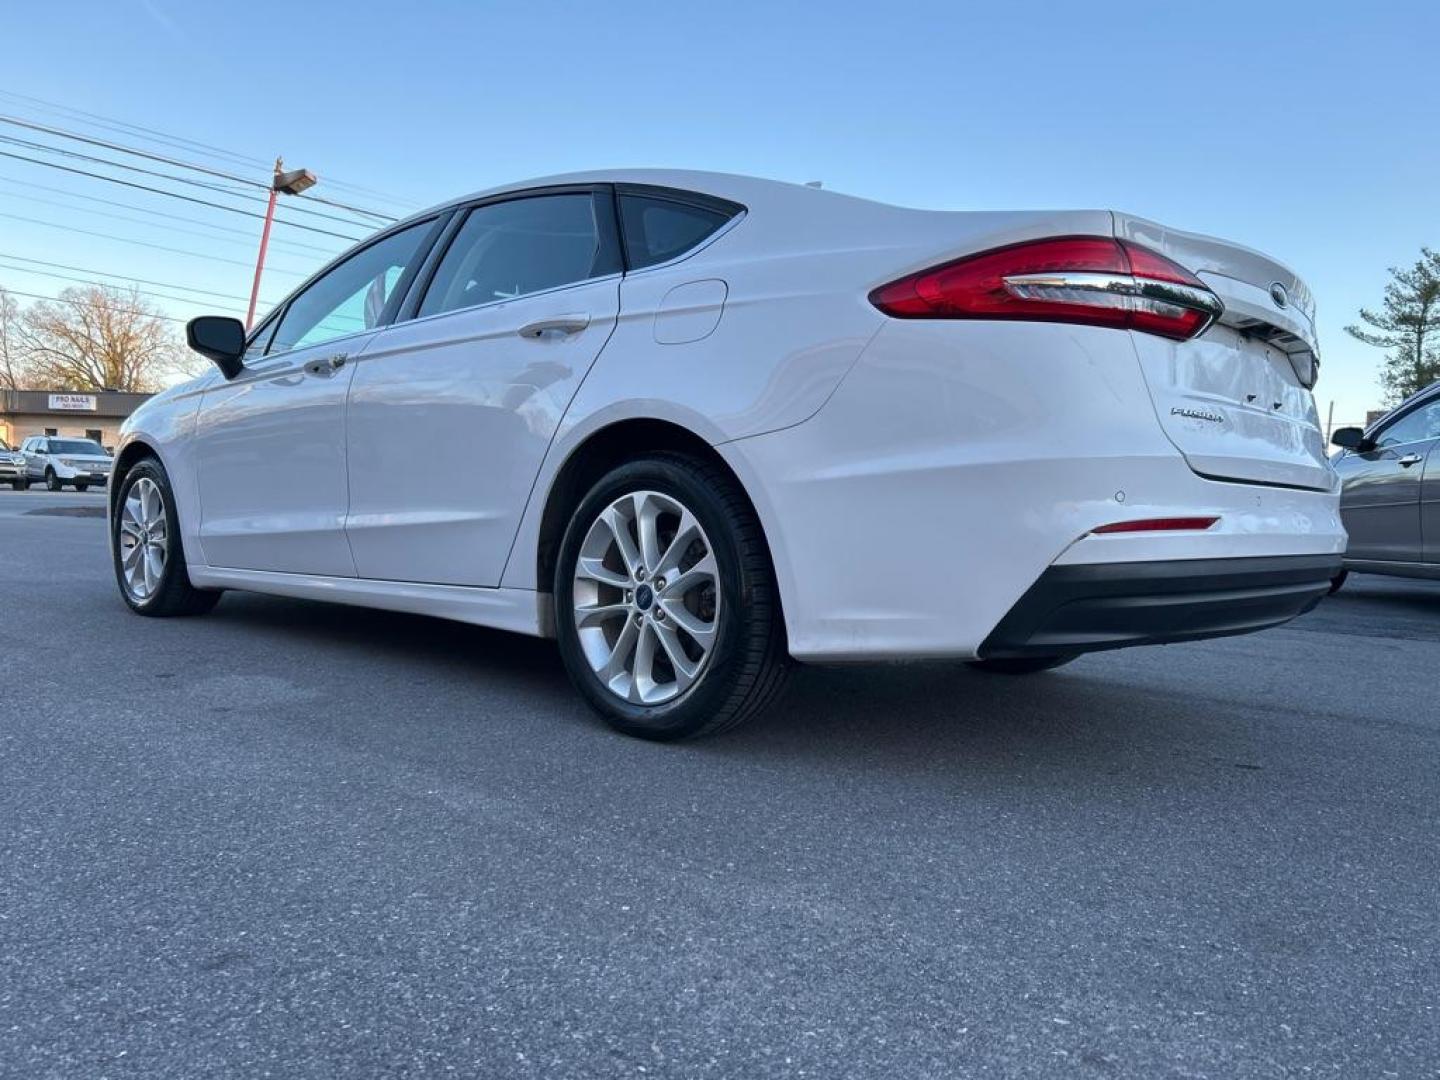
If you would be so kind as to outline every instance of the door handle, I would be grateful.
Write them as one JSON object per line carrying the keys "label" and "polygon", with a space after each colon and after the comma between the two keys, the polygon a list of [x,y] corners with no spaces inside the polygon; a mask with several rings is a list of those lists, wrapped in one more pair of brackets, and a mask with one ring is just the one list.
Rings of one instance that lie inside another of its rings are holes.
{"label": "door handle", "polygon": [[1410,453],[1398,459],[1397,463],[1401,466],[1407,468],[1416,464],[1423,460],[1422,455],[1415,453]]}
{"label": "door handle", "polygon": [[564,336],[578,333],[589,327],[590,315],[581,313],[558,316],[532,322],[524,325],[517,332],[521,337],[532,340],[543,340],[547,335]]}
{"label": "door handle", "polygon": [[338,353],[330,356],[308,362],[304,366],[304,370],[309,374],[319,376],[330,376],[344,366],[348,358],[348,354]]}

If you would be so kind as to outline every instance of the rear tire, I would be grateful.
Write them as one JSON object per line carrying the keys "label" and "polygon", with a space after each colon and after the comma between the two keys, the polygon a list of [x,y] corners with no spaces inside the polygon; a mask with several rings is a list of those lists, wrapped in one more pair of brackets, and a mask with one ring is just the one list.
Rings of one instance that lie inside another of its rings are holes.
{"label": "rear tire", "polygon": [[159,617],[200,615],[212,609],[221,597],[221,591],[196,589],[189,580],[174,497],[164,469],[155,458],[144,458],[131,468],[120,481],[110,522],[112,560],[121,595],[131,610],[141,615]]}
{"label": "rear tire", "polygon": [[744,493],[722,468],[681,454],[658,453],[615,468],[596,483],[574,511],[562,541],[553,584],[557,635],[562,658],[572,680],[591,706],[618,732],[652,740],[671,741],[726,731],[762,712],[778,695],[790,665],[772,565],[761,527]]}
{"label": "rear tire", "polygon": [[1328,594],[1333,595],[1339,591],[1345,584],[1349,575],[1349,571],[1343,569],[1331,579]]}
{"label": "rear tire", "polygon": [[49,491],[56,492],[63,490],[63,484],[58,477],[53,468],[47,468],[45,475],[45,480],[46,486]]}
{"label": "rear tire", "polygon": [[967,665],[977,670],[993,674],[1014,675],[1027,675],[1054,669],[1069,663],[1077,658],[1076,654],[1063,655],[978,659],[967,661]]}

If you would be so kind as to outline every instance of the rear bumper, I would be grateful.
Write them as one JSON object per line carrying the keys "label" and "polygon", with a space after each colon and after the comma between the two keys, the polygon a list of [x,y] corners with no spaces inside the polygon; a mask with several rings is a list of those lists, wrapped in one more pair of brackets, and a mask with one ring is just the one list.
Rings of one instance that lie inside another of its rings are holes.
{"label": "rear bumper", "polygon": [[1146,644],[1163,644],[1251,632],[1284,623],[1312,609],[1326,593],[1342,562],[1338,555],[1320,555],[1061,565],[1050,566],[1000,621],[981,646],[978,654],[985,658],[1078,653]]}
{"label": "rear bumper", "polygon": [[[1066,575],[1163,578],[1175,567],[1217,560],[1221,584],[1190,583],[1194,592],[1227,592],[1224,578],[1254,560],[1314,559],[1331,569],[1346,550],[1337,483],[1323,491],[1209,480],[1196,474],[1159,425],[1128,334],[1061,324],[913,320],[891,322],[878,333],[823,408],[805,423],[718,446],[747,489],[762,521],[775,566],[791,655],[804,661],[977,657],[1037,583],[1075,580]],[[1186,611],[1177,618],[1198,620],[1193,637],[1282,623],[1304,609],[1310,595],[1247,619]],[[1096,528],[1130,520],[1192,516],[1216,517],[1211,529],[1104,534]],[[1143,627],[1084,642],[1090,648],[1180,639],[1174,627]],[[1165,595],[1164,587],[1135,586],[1131,595]],[[1312,575],[1317,586],[1331,575],[1326,569]],[[1191,597],[1191,609],[1213,605]]]}

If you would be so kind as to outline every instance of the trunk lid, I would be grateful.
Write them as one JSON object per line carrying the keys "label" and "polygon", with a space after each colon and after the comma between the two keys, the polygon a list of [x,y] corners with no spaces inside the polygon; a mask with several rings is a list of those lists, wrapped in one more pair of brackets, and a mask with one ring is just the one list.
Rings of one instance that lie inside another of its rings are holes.
{"label": "trunk lid", "polygon": [[1283,264],[1248,248],[1206,236],[1178,231],[1138,217],[1114,214],[1115,236],[1157,251],[1189,270],[1215,292],[1226,308],[1219,321],[1194,340],[1177,342],[1141,333],[1132,334],[1160,425],[1196,473],[1215,479],[1328,490],[1333,481],[1313,396],[1306,384],[1318,369],[1313,299],[1305,283]]}

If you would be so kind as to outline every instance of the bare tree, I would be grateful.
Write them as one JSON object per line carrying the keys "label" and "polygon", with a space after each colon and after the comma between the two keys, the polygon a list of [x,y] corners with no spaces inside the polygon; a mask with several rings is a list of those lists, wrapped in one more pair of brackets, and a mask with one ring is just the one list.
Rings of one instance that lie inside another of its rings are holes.
{"label": "bare tree", "polygon": [[25,371],[20,308],[12,296],[0,287],[0,389],[17,390],[25,387],[28,382]]}
{"label": "bare tree", "polygon": [[187,354],[159,313],[146,304],[138,292],[99,286],[66,289],[56,300],[36,302],[22,315],[20,336],[25,364],[32,382],[59,389],[78,390],[109,389],[150,392],[161,388],[167,375],[188,369]]}
{"label": "bare tree", "polygon": [[1360,341],[1390,351],[1381,373],[1381,380],[1393,404],[1401,401],[1440,378],[1440,252],[1422,247],[1420,259],[1409,269],[1390,268],[1391,280],[1385,287],[1382,311],[1360,310],[1360,318],[1370,329],[1355,325],[1347,326],[1345,331]]}

